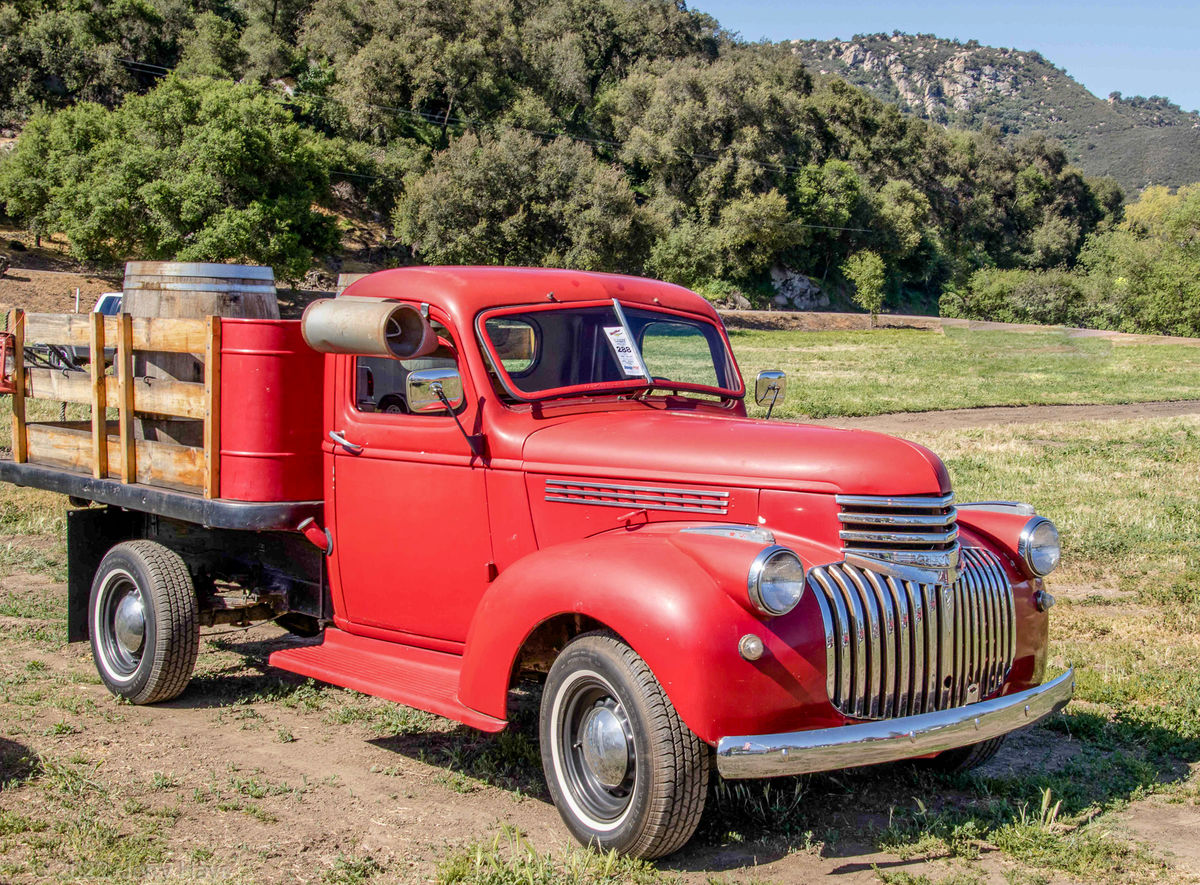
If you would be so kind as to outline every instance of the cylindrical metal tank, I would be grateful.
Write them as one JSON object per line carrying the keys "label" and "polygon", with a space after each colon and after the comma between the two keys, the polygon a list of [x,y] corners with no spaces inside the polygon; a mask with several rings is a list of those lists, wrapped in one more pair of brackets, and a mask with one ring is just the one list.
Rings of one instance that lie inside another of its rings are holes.
{"label": "cylindrical metal tank", "polygon": [[[133,261],[126,264],[122,306],[124,312],[136,317],[202,318],[208,316],[278,319],[279,314],[272,267],[209,263]],[[199,358],[186,354],[151,353],[137,356],[134,369],[136,375],[196,382],[203,382],[203,364]],[[198,422],[175,419],[147,419],[136,421],[135,434],[140,438],[198,446],[202,444],[202,429]]]}
{"label": "cylindrical metal tank", "polygon": [[299,320],[226,319],[222,321],[222,354],[220,498],[247,501],[319,500],[323,497],[321,453],[324,356],[310,349],[304,342]]}
{"label": "cylindrical metal tank", "polygon": [[305,340],[312,349],[326,353],[338,353],[368,356],[385,356],[397,359],[408,359],[426,356],[438,347],[437,335],[428,321],[414,305],[371,299],[355,299],[351,295],[332,299],[318,299],[305,308],[301,323]]}

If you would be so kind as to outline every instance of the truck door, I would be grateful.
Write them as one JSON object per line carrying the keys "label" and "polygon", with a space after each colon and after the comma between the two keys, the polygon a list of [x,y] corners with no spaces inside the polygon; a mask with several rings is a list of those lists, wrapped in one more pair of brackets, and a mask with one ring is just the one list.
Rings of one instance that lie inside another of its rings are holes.
{"label": "truck door", "polygon": [[463,642],[476,605],[488,582],[492,556],[483,467],[447,411],[410,413],[404,391],[408,373],[417,369],[455,367],[462,375],[464,398],[456,414],[468,433],[474,432],[480,407],[455,340],[435,311],[431,317],[443,343],[431,358],[401,361],[370,357],[345,357],[337,381],[335,426],[349,445],[333,445],[334,554],[337,559],[337,580],[349,622],[418,637]]}

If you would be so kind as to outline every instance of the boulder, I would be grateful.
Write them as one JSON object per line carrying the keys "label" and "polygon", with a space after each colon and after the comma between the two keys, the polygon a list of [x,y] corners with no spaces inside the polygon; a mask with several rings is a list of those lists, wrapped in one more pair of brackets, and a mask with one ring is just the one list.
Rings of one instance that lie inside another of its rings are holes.
{"label": "boulder", "polygon": [[784,309],[807,310],[816,310],[828,308],[830,304],[829,298],[823,291],[818,283],[806,275],[794,271],[782,265],[775,265],[771,271],[771,280],[776,293],[773,297],[774,304]]}

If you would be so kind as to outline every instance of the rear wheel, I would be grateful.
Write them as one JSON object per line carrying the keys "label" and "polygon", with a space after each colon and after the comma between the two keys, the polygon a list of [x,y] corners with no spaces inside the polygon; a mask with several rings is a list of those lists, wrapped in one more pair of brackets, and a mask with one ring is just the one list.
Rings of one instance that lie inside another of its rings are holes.
{"label": "rear wheel", "polygon": [[567,645],[551,668],[543,692],[540,727],[541,753],[548,785],[555,804],[570,831],[582,843],[643,858],[660,857],[680,849],[693,835],[704,807],[709,776],[710,749],[683,724],[648,666],[632,649],[611,634],[593,633],[580,636]]}
{"label": "rear wheel", "polygon": [[153,541],[139,540],[118,544],[106,554],[95,575],[89,601],[89,631],[94,660],[103,682],[111,692],[136,704],[147,704],[171,699],[181,694],[191,678],[199,647],[198,603],[192,579],[183,560],[173,551]]}
{"label": "rear wheel", "polygon": [[378,411],[386,413],[403,414],[410,412],[404,399],[396,395],[389,394],[383,397],[380,401],[378,407]]}
{"label": "rear wheel", "polygon": [[927,761],[928,766],[943,773],[956,773],[968,771],[984,764],[994,757],[1003,743],[1005,734],[976,744],[957,748],[943,752]]}

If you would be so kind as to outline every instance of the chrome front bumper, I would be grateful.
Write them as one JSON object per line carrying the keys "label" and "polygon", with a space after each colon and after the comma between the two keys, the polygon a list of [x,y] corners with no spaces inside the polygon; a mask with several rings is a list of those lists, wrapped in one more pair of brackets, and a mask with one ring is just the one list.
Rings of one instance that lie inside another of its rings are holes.
{"label": "chrome front bumper", "polygon": [[833,728],[775,734],[721,737],[717,749],[717,769],[727,779],[761,778],[849,768],[931,754],[984,741],[1031,724],[1065,707],[1075,691],[1074,671],[1070,669],[1056,679],[1029,690],[952,709]]}

